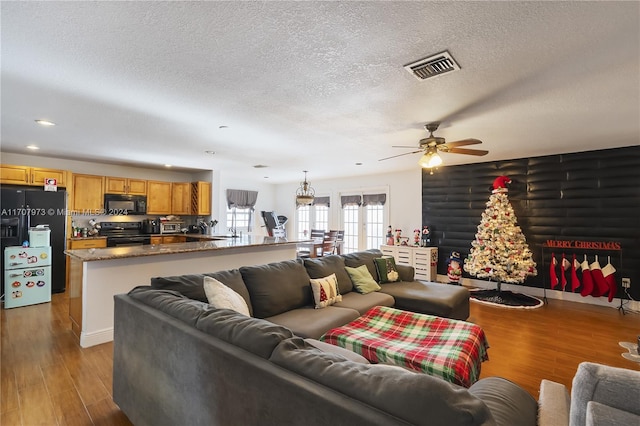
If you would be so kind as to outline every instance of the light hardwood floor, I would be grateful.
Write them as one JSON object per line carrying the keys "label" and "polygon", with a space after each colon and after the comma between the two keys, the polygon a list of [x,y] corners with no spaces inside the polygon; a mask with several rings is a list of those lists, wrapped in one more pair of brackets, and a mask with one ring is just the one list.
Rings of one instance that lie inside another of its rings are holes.
{"label": "light hardwood floor", "polygon": [[[1,311],[1,391],[0,424],[4,426],[21,425],[129,425],[129,421],[112,401],[112,342],[82,350],[72,335],[68,318],[68,300],[65,294],[55,294],[51,303]],[[490,345],[489,360],[482,365],[482,377],[501,376],[516,382],[537,398],[540,379],[545,378],[570,386],[578,364],[585,360],[638,370],[640,365],[623,359],[618,341],[633,341],[640,332],[640,315],[633,313],[623,315],[614,309],[564,301],[549,300],[549,304],[537,310],[521,310],[498,308],[472,303],[470,321],[478,324],[484,328]]]}

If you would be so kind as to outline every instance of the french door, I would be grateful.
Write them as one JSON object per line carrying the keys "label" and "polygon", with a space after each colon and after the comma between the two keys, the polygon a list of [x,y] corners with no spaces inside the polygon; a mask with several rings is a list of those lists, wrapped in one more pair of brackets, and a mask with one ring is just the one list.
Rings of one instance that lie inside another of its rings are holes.
{"label": "french door", "polygon": [[345,232],[343,249],[342,253],[349,253],[368,249],[379,248],[384,241],[385,231],[385,224],[387,215],[386,198],[386,194],[360,194],[356,195],[341,196],[342,206],[342,218],[343,228]]}

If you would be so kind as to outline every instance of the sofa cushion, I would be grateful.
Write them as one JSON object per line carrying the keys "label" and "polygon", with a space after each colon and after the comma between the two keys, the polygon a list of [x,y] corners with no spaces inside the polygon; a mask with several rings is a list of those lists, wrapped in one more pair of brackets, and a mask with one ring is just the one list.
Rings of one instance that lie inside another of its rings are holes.
{"label": "sofa cushion", "polygon": [[280,366],[346,395],[389,413],[412,424],[425,424],[425,419],[429,419],[429,424],[446,426],[465,425],[486,425],[495,424],[490,412],[484,403],[469,393],[466,389],[429,375],[411,372],[395,366],[364,364],[353,362],[336,355],[313,348],[300,339],[289,339],[280,343],[273,352],[270,360]]}
{"label": "sofa cushion", "polygon": [[316,309],[320,309],[334,304],[334,303],[342,301],[342,297],[339,292],[337,280],[335,274],[332,274],[326,277],[317,279],[310,279],[310,282],[314,299],[314,305]]}
{"label": "sofa cushion", "polygon": [[469,392],[484,402],[491,412],[492,416],[498,425],[536,426],[537,422],[538,406],[537,402],[530,394],[520,387],[512,382],[503,378],[497,377],[488,377],[475,383],[469,388]]}
{"label": "sofa cushion", "polygon": [[244,299],[238,293],[219,281],[209,276],[204,276],[204,288],[209,304],[216,308],[221,308],[230,309],[247,316],[250,316],[248,307]]}
{"label": "sofa cushion", "polygon": [[296,335],[301,337],[318,339],[327,331],[331,329],[348,323],[359,317],[360,313],[354,309],[344,308],[340,308],[333,306],[329,306],[323,309],[314,309],[311,305],[306,307],[294,309],[265,319],[288,328]]}
{"label": "sofa cushion", "polygon": [[383,257],[374,259],[378,275],[379,281],[377,282],[382,283],[395,282],[401,280],[393,257],[385,256]]}
{"label": "sofa cushion", "polygon": [[252,314],[252,306],[250,297],[239,270],[235,269],[201,274],[188,274],[176,276],[156,277],[152,277],[150,283],[153,288],[178,291],[187,297],[191,299],[199,300],[203,302],[208,302],[203,285],[203,276],[209,276],[216,279],[226,285],[244,298],[249,308],[250,314]]}
{"label": "sofa cushion", "polygon": [[371,363],[365,358],[359,354],[344,348],[314,339],[308,338],[304,340],[305,342],[324,352],[330,353],[342,356],[349,360],[356,362],[366,364]]}
{"label": "sofa cushion", "polygon": [[376,258],[382,257],[382,252],[378,250],[374,249],[363,251],[342,255],[346,266],[354,268],[362,265],[366,265],[368,270],[374,278],[374,280],[378,281],[377,272],[374,261],[375,257]]}
{"label": "sofa cushion", "polygon": [[286,328],[265,320],[250,317],[228,309],[211,309],[200,316],[196,322],[195,327],[199,330],[239,347],[264,358],[269,358],[274,348],[282,341],[293,336],[292,332]]}
{"label": "sofa cushion", "polygon": [[370,273],[365,265],[361,265],[361,266],[353,268],[346,266],[345,268],[350,277],[357,292],[362,294],[366,294],[371,292],[380,290],[381,288]]}
{"label": "sofa cushion", "polygon": [[593,401],[589,401],[587,404],[586,417],[586,426],[604,426],[635,425],[640,425],[640,417],[639,415],[615,408]]}
{"label": "sofa cushion", "polygon": [[342,301],[335,304],[333,306],[338,307],[355,309],[362,315],[375,306],[382,306],[393,307],[395,302],[394,298],[390,295],[379,292],[372,292],[367,294],[363,294],[356,292],[351,292],[342,296]]}
{"label": "sofa cushion", "polygon": [[260,318],[264,318],[276,315],[293,309],[312,304],[313,300],[309,283],[310,278],[301,260],[297,259],[255,266],[244,266],[239,269],[250,296],[253,307],[253,316]]}
{"label": "sofa cushion", "polygon": [[325,277],[335,272],[337,278],[340,292],[343,295],[353,291],[353,284],[348,274],[345,269],[345,260],[340,256],[336,255],[324,256],[326,257],[304,259],[304,265],[310,277],[314,279]]}
{"label": "sofa cushion", "polygon": [[466,320],[469,315],[469,292],[465,287],[445,284],[421,282],[416,281],[406,282],[402,282],[382,284],[381,292],[391,295],[395,300],[395,306],[396,308],[415,312],[462,320]]}
{"label": "sofa cushion", "polygon": [[140,286],[131,290],[127,295],[149,306],[159,310],[194,327],[201,314],[213,309],[208,303],[195,300],[189,298],[176,291],[168,290],[155,289],[149,286]]}

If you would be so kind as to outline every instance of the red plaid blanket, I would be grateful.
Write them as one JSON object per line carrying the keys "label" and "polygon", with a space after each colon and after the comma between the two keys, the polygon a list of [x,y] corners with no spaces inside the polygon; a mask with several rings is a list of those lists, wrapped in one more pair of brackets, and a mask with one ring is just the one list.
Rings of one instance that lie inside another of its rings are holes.
{"label": "red plaid blanket", "polygon": [[472,323],[410,312],[387,307],[376,306],[362,316],[348,324],[328,331],[320,338],[325,342],[343,347],[360,354],[373,363],[395,364],[443,378],[447,381],[468,387],[478,380],[482,362],[488,360],[487,349],[489,348],[483,329]]}

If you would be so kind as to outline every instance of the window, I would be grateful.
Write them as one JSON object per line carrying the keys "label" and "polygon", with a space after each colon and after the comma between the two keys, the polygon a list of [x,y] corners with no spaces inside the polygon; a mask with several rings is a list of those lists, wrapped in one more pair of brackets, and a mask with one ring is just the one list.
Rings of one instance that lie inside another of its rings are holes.
{"label": "window", "polygon": [[296,220],[296,230],[298,238],[309,238],[311,229],[321,229],[327,231],[329,230],[329,219],[330,197],[326,196],[327,197],[316,197],[312,205],[300,205],[297,207]]}
{"label": "window", "polygon": [[231,208],[227,208],[226,217],[226,223],[229,229],[232,230],[235,228],[236,233],[243,232],[250,232],[249,225],[251,220],[252,214],[252,209],[248,208],[239,208],[233,207]]}
{"label": "window", "polygon": [[299,206],[297,210],[297,232],[298,238],[303,239],[308,239],[310,234],[310,214],[311,206],[307,205],[303,206]]}
{"label": "window", "polygon": [[386,194],[365,194],[361,195],[347,195],[341,196],[343,226],[345,231],[345,237],[343,253],[348,253],[360,250],[378,248],[383,244],[385,233],[385,212]]}

